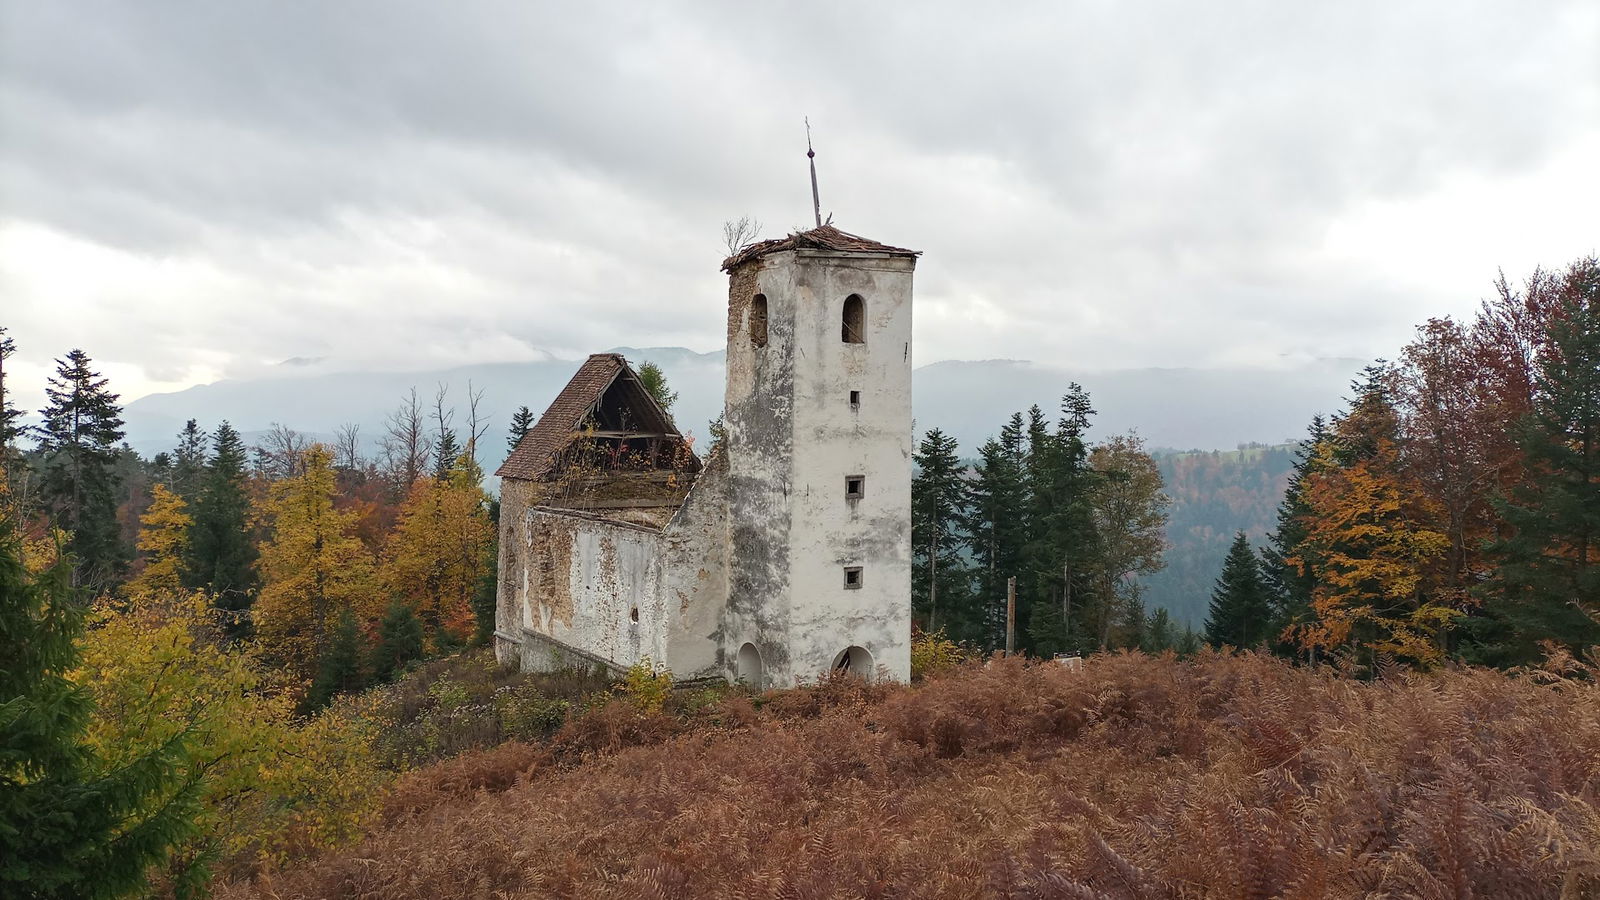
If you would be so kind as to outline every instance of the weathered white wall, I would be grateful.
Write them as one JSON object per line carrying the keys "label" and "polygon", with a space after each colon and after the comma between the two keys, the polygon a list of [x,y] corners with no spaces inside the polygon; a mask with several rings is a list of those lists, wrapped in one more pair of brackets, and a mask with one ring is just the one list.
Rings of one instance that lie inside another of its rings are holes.
{"label": "weathered white wall", "polygon": [[664,588],[667,626],[667,654],[665,661],[678,680],[684,680],[725,675],[721,641],[722,612],[727,592],[728,507],[726,455],[715,451],[682,505],[662,533],[665,580]]}
{"label": "weathered white wall", "polygon": [[[723,644],[729,662],[746,639],[757,643],[774,684],[816,678],[848,647],[861,646],[894,678],[909,678],[911,413],[911,333],[912,259],[809,251],[773,254],[735,273],[730,281],[727,423],[731,488],[730,598]],[[858,345],[841,341],[842,304],[853,293],[866,302],[866,341]],[[748,296],[760,292],[768,297],[768,346],[754,349],[748,339]],[[845,477],[865,476],[865,497],[846,500]],[[863,587],[845,589],[843,569],[854,564],[864,568]],[[861,391],[860,409],[850,409],[849,391]]]}

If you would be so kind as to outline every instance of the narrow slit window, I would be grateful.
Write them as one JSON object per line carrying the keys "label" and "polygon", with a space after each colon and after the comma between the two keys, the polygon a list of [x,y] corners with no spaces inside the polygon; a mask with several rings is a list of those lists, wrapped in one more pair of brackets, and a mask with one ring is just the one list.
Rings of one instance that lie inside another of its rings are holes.
{"label": "narrow slit window", "polygon": [[858,390],[851,390],[849,393],[849,404],[852,410],[857,410],[860,408],[861,398],[861,392]]}
{"label": "narrow slit window", "polygon": [[748,316],[750,340],[752,346],[756,348],[766,347],[768,340],[768,301],[764,294],[757,293],[752,299]]}
{"label": "narrow slit window", "polygon": [[865,327],[864,300],[860,295],[852,294],[844,302],[842,317],[842,342],[859,344],[865,342]]}
{"label": "narrow slit window", "polygon": [[862,567],[858,566],[844,567],[844,587],[847,589],[858,589],[862,587],[863,579],[863,572]]}
{"label": "narrow slit window", "polygon": [[864,476],[860,475],[855,475],[846,477],[846,499],[861,499],[864,495]]}

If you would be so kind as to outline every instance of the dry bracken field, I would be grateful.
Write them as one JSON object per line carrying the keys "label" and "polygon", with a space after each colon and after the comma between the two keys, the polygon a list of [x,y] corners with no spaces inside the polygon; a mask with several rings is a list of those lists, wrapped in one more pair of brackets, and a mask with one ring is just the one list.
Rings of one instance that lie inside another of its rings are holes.
{"label": "dry bracken field", "polygon": [[909,687],[840,680],[760,697],[731,696],[690,716],[645,712],[621,699],[572,720],[547,745],[509,744],[405,775],[364,843],[317,862],[221,888],[228,898],[746,897],[750,898],[1600,897],[1600,672],[1560,658],[1542,670],[1511,675],[1476,668],[1388,675],[1369,683],[1260,656],[1205,653],[1190,660],[1129,654],[1095,656],[1081,670],[1012,660],[969,665]]}

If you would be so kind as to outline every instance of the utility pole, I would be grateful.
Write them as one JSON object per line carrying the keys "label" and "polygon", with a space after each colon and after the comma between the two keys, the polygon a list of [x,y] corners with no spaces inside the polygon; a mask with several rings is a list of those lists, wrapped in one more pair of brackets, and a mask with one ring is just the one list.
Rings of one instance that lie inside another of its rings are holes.
{"label": "utility pole", "polygon": [[1005,641],[1005,654],[1008,658],[1014,654],[1015,634],[1016,590],[1016,576],[1010,576],[1007,580],[1006,636]]}

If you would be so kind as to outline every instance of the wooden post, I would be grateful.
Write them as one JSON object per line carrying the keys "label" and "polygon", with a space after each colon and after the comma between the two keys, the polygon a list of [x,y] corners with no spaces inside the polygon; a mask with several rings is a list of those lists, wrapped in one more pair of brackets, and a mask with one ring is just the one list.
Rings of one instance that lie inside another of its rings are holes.
{"label": "wooden post", "polygon": [[1016,576],[1009,576],[1007,582],[1006,638],[1005,645],[1005,650],[1007,658],[1014,654],[1015,635],[1016,591]]}

